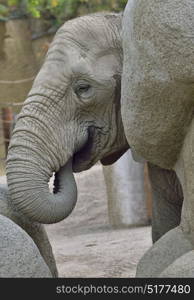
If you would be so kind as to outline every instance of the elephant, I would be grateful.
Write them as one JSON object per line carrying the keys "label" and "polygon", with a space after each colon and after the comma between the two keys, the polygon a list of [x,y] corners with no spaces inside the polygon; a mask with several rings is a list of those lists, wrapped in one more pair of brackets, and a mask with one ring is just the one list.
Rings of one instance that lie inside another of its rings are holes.
{"label": "elephant", "polygon": [[[155,277],[159,276],[174,277],[194,277],[194,193],[193,189],[194,173],[193,159],[194,147],[194,122],[193,115],[194,93],[194,41],[193,37],[194,27],[194,1],[166,0],[149,0],[129,0],[125,9],[122,26],[123,42],[123,69],[121,87],[121,112],[126,138],[132,150],[149,162],[150,176],[155,196],[153,212],[154,216],[153,225],[153,234],[156,241],[139,262],[136,277]],[[174,191],[174,196],[169,195],[169,190]],[[163,174],[159,175],[162,169]],[[159,221],[160,226],[156,225]]]}
{"label": "elephant", "polygon": [[[185,156],[191,148],[192,126],[192,97],[193,93],[192,64],[193,57],[191,33],[188,23],[194,8],[191,0],[186,6],[181,1],[167,0],[164,6],[158,1],[129,1],[124,14],[106,13],[91,14],[68,21],[58,30],[46,56],[45,61],[36,78],[16,122],[9,147],[6,168],[9,191],[12,203],[18,211],[35,222],[47,224],[59,222],[68,216],[76,205],[77,189],[73,173],[87,170],[100,160],[103,165],[114,164],[130,147],[136,157],[141,157],[148,162],[149,173],[153,192],[153,213],[152,236],[158,255],[154,256],[151,248],[138,266],[137,276],[159,276],[168,267],[168,275],[170,266],[177,258],[193,249],[193,241],[191,241],[192,225],[191,217],[194,207],[191,203],[191,179],[186,186],[183,181],[192,171],[191,151],[189,156]],[[176,8],[177,18],[162,9],[172,8],[176,3],[180,3]],[[49,193],[48,182],[54,172],[55,176],[53,193]],[[153,17],[158,26],[152,26],[148,21]],[[188,16],[184,32],[184,19],[179,16]],[[157,13],[158,6],[162,11],[159,19]],[[171,18],[166,26],[162,19]],[[148,67],[148,77],[143,71]],[[169,66],[165,56],[172,62]],[[165,39],[160,41],[160,36],[164,35]],[[178,24],[173,30],[173,22]],[[139,43],[136,50],[136,38]],[[164,67],[171,67],[170,71]],[[185,145],[181,150],[181,144]]]}
{"label": "elephant", "polygon": [[[0,253],[0,259],[1,263],[0,272],[0,277],[57,277],[58,275],[57,269],[51,246],[47,236],[47,234],[42,224],[31,221],[16,210],[11,203],[7,186],[4,184],[0,184],[0,222],[1,232],[0,236],[1,240]],[[23,249],[23,244],[25,244],[25,249]]]}
{"label": "elephant", "polygon": [[[13,205],[17,207],[18,211],[37,222],[45,224],[59,222],[69,215],[76,204],[77,196],[77,189],[73,174],[88,169],[100,160],[105,164],[114,163],[129,147],[122,123],[120,109],[120,101],[122,62],[121,24],[123,14],[105,13],[98,13],[81,17],[68,21],[59,29],[50,46],[44,62],[36,78],[18,117],[12,135],[8,151],[6,166],[6,172],[9,191]],[[48,182],[53,173],[55,173],[54,187],[53,194],[49,192]]]}

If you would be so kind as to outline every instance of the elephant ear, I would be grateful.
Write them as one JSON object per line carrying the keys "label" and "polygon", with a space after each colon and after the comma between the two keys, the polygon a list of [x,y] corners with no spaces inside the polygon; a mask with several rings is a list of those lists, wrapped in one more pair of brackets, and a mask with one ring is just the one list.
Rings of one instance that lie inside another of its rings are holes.
{"label": "elephant ear", "polygon": [[[130,148],[126,140],[126,145],[123,149],[119,149],[119,150],[112,153],[108,155],[101,159],[101,162],[104,166],[113,164],[114,163]],[[120,113],[121,115],[121,76],[120,74],[116,74],[112,77],[114,78],[116,83],[115,86],[115,90],[114,103],[116,107],[116,110],[118,114]],[[124,132],[124,129],[123,130]]]}

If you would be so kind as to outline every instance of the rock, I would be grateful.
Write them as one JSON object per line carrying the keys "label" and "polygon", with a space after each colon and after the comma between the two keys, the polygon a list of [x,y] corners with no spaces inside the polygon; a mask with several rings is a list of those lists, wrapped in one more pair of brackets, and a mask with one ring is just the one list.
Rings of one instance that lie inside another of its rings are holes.
{"label": "rock", "polygon": [[39,278],[48,277],[52,277],[52,276],[37,247],[33,241],[27,233],[16,224],[6,217],[1,215],[0,216],[0,271],[0,277],[8,278],[28,277],[32,278],[35,277]]}
{"label": "rock", "polygon": [[194,250],[193,250],[183,255],[177,259],[168,267],[161,273],[159,277],[176,278],[194,278]]}

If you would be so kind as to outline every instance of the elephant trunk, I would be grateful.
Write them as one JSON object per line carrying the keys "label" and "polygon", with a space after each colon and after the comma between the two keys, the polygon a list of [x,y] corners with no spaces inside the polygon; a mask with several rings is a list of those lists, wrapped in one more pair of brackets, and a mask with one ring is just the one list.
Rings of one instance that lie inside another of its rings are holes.
{"label": "elephant trunk", "polygon": [[[8,161],[7,174],[9,190],[10,192],[12,201],[14,206],[16,206],[17,210],[28,216],[32,220],[37,222],[46,224],[59,222],[65,218],[70,214],[74,207],[76,203],[77,197],[77,190],[76,185],[72,171],[71,160],[57,172],[57,176],[59,184],[58,191],[53,194],[49,191],[48,180],[42,179],[38,179],[36,174],[34,174],[30,171],[29,173],[21,170],[17,163],[15,162]],[[27,170],[30,166],[26,166]]]}
{"label": "elephant trunk", "polygon": [[[43,125],[39,118],[25,113],[25,108],[19,117],[14,130],[9,148],[6,168],[8,185],[11,198],[13,204],[18,211],[34,221],[47,224],[59,222],[68,216],[75,206],[77,198],[77,189],[72,170],[72,161],[70,153],[64,153],[64,149],[60,149],[59,143],[53,140],[55,135],[51,130],[51,125],[45,124]],[[56,175],[54,194],[50,192],[48,183],[54,171]]]}

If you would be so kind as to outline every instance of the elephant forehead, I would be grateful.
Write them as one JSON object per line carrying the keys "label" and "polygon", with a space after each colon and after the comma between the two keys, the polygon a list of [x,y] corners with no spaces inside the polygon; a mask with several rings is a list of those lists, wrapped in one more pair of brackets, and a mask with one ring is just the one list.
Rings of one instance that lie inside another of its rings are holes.
{"label": "elephant forehead", "polygon": [[91,50],[84,48],[84,46],[80,44],[78,40],[77,41],[73,41],[65,38],[65,39],[58,38],[53,41],[51,45],[47,54],[46,61],[53,61],[57,63],[62,64],[63,67],[65,63],[67,68],[68,67],[72,67],[79,64],[79,66],[88,61],[86,60],[91,60],[91,58],[96,56],[97,53],[101,51],[98,47],[91,47]]}
{"label": "elephant forehead", "polygon": [[54,43],[50,48],[47,54],[45,62],[40,72],[38,77],[42,76],[43,73],[44,77],[45,78],[49,78],[49,73],[53,79],[52,73],[53,75],[54,73],[56,78],[61,77],[61,76],[67,78],[70,76],[72,76],[72,72],[76,71],[76,69],[83,72],[83,70],[81,70],[83,65],[85,65],[84,69],[89,69],[85,66],[87,65],[84,54],[81,50],[69,45],[66,45],[62,42]]}
{"label": "elephant forehead", "polygon": [[92,75],[92,77],[96,77],[100,76],[101,77],[109,77],[114,75],[117,71],[119,67],[119,63],[115,58],[114,54],[109,54],[109,53],[101,55],[100,54],[98,55],[82,57],[77,57],[77,59],[73,60],[72,63],[71,69],[73,73],[77,74],[81,74]]}
{"label": "elephant forehead", "polygon": [[107,79],[111,77],[116,73],[120,67],[120,61],[114,58],[116,57],[115,49],[109,49],[91,48],[90,51],[85,51],[76,44],[72,43],[68,43],[64,40],[55,43],[51,46],[47,55],[47,59],[44,67],[41,72],[45,72],[43,78],[45,78],[46,73],[52,71],[59,80],[61,76],[67,78],[78,75],[79,76],[91,77],[93,79],[100,80]]}

